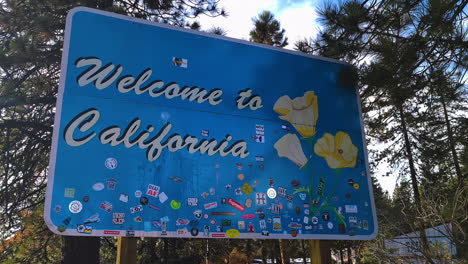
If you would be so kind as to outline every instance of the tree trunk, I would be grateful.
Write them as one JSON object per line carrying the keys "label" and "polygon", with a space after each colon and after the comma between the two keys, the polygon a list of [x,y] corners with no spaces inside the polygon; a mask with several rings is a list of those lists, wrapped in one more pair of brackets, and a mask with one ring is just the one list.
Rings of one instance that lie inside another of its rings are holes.
{"label": "tree trunk", "polygon": [[340,262],[341,260],[340,264],[344,264],[344,258],[343,254],[344,254],[342,249],[339,250],[340,258]]}
{"label": "tree trunk", "polygon": [[92,237],[70,236],[62,236],[62,257],[61,264],[82,264],[84,263],[89,264],[99,264],[100,237]]}
{"label": "tree trunk", "polygon": [[349,246],[347,249],[347,255],[348,259],[347,263],[350,264],[352,264],[351,252],[351,248]]}
{"label": "tree trunk", "polygon": [[262,246],[261,250],[262,258],[262,263],[265,264],[267,263],[267,251],[266,240],[262,240]]}
{"label": "tree trunk", "polygon": [[453,133],[451,127],[446,106],[445,98],[444,97],[443,92],[440,92],[441,103],[442,103],[443,108],[444,116],[447,132],[449,143],[450,148],[452,155],[455,169],[457,176],[458,182],[458,186],[462,187],[463,181],[463,176],[461,171],[459,162],[457,154],[453,137]]}
{"label": "tree trunk", "polygon": [[302,253],[303,263],[303,264],[307,264],[307,263],[306,259],[308,254],[306,253],[310,252],[306,249],[305,243],[306,245],[305,240],[301,240]]}
{"label": "tree trunk", "polygon": [[[418,214],[422,212],[422,208],[420,195],[416,172],[413,155],[412,154],[412,149],[407,128],[406,120],[404,116],[403,105],[399,105],[398,107],[401,123],[402,131],[404,138],[404,144],[406,152],[406,156],[408,160],[410,171],[411,182],[412,186],[415,203],[418,212]],[[420,236],[420,240],[422,248],[421,247],[421,252],[425,257],[428,262],[434,264],[434,263],[428,254],[429,252],[429,244],[425,232],[425,227],[424,223],[422,219],[416,221],[418,226]]]}
{"label": "tree trunk", "polygon": [[278,240],[280,250],[280,254],[281,262],[283,264],[288,264],[289,262],[289,257],[285,254],[284,241],[284,240],[279,239],[281,240]]}

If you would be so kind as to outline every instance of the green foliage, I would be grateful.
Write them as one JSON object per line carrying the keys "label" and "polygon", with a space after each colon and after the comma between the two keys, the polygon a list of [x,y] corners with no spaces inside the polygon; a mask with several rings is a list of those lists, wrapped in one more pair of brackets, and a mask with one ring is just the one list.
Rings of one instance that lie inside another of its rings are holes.
{"label": "green foliage", "polygon": [[275,19],[273,14],[269,11],[264,11],[258,15],[258,18],[253,18],[254,25],[254,29],[250,31],[250,41],[279,47],[283,47],[288,44],[287,37],[284,37],[285,30],[281,28],[280,23]]}

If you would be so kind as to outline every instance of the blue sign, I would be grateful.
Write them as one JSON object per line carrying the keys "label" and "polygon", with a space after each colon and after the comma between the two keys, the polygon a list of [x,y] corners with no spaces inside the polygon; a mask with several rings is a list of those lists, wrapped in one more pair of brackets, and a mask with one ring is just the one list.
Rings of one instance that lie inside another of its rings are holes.
{"label": "blue sign", "polygon": [[51,231],[63,235],[108,236],[290,239],[373,239],[377,232],[377,223],[368,167],[359,102],[349,65],[340,62],[267,46],[179,28],[86,8],[75,8],[70,13],[67,22],[46,200],[45,219]]}

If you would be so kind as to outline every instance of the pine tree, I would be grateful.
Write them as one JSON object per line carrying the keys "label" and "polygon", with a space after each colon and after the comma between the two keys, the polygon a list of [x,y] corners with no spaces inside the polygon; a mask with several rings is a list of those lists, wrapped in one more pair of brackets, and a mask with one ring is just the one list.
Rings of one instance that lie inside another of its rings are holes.
{"label": "pine tree", "polygon": [[279,21],[275,19],[273,14],[269,11],[264,11],[259,14],[257,18],[253,18],[254,25],[254,29],[250,30],[250,41],[279,47],[283,47],[288,45],[287,37],[284,37],[285,29],[281,29]]}

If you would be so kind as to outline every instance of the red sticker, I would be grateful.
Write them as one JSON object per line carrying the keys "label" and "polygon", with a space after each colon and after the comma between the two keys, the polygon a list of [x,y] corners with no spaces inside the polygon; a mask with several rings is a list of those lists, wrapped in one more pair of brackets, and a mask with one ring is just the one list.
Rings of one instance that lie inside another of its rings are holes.
{"label": "red sticker", "polygon": [[245,207],[239,203],[230,198],[228,198],[227,203],[235,208],[240,211],[243,212],[245,211]]}
{"label": "red sticker", "polygon": [[106,230],[105,230],[102,232],[106,235],[120,235],[120,231]]}

